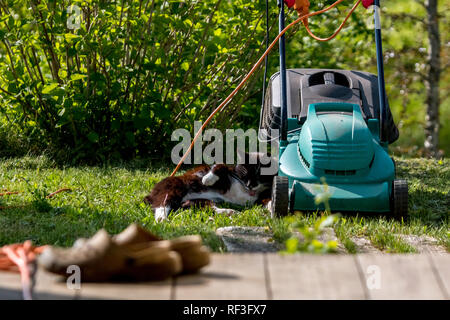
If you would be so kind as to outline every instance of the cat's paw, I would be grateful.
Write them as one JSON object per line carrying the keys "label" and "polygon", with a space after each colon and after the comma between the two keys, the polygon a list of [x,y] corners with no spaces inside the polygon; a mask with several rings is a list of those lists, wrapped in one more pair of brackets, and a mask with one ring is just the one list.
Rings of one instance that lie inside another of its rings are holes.
{"label": "cat's paw", "polygon": [[211,186],[213,185],[219,180],[219,176],[218,176],[211,172],[208,172],[202,179],[202,183],[206,186]]}
{"label": "cat's paw", "polygon": [[161,222],[167,219],[168,213],[169,215],[170,208],[166,207],[160,207],[155,209],[155,213],[154,215],[156,222]]}

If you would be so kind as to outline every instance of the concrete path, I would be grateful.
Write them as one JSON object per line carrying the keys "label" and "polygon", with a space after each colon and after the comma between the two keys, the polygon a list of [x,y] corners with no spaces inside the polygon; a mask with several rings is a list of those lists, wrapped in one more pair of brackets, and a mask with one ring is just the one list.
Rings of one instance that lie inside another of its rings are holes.
{"label": "concrete path", "polygon": [[[341,254],[315,255],[298,254],[292,255],[282,255],[275,253],[257,253],[253,254],[212,254],[212,263],[196,275],[175,277],[163,282],[143,283],[127,283],[81,284],[81,289],[70,289],[62,279],[39,270],[34,299],[198,299],[202,300],[219,299],[403,299],[450,299],[450,254],[438,255],[434,253],[397,255],[393,254],[377,254],[345,255]],[[19,274],[0,272],[0,299],[21,299],[21,287]]]}

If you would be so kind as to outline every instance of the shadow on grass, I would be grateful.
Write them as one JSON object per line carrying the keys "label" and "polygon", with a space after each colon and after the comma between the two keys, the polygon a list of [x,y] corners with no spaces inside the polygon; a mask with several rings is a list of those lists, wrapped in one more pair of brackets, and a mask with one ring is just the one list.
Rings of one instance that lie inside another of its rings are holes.
{"label": "shadow on grass", "polygon": [[90,238],[99,230],[103,228],[111,235],[119,233],[132,223],[135,222],[143,226],[148,230],[156,235],[166,239],[191,234],[200,234],[205,244],[214,251],[223,251],[223,245],[220,239],[215,235],[214,228],[205,224],[190,225],[166,223],[155,223],[153,217],[148,215],[148,211],[137,212],[133,211],[129,214],[92,208],[75,208],[71,206],[52,207],[47,211],[40,211],[31,203],[25,204],[14,204],[12,207],[0,210],[0,246],[31,240],[34,245],[44,245],[48,244],[65,247],[71,246],[79,238]]}
{"label": "shadow on grass", "polygon": [[86,209],[80,215],[80,209],[75,209],[69,206],[57,207],[52,207],[47,211],[41,211],[37,210],[35,205],[28,203],[28,204],[12,206],[0,211],[0,224],[2,228],[0,235],[0,245],[12,243],[22,242],[26,240],[30,240],[36,245],[42,245],[49,244],[61,246],[70,246],[77,238],[84,237],[90,237],[101,228],[105,228],[108,232],[115,233],[119,232],[128,225],[132,221],[123,217],[113,217],[110,212]]}
{"label": "shadow on grass", "polygon": [[426,225],[439,226],[449,224],[449,204],[450,206],[449,195],[446,195],[441,192],[434,190],[417,189],[409,191],[409,213],[411,217],[419,220]]}

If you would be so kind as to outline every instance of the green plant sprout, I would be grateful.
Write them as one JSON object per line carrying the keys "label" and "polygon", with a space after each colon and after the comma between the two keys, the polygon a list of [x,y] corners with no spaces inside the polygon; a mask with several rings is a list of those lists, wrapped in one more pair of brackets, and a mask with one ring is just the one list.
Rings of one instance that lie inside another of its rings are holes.
{"label": "green plant sprout", "polygon": [[47,212],[51,211],[52,207],[47,198],[48,192],[46,185],[42,188],[41,188],[35,183],[32,185],[27,179],[23,178],[27,185],[28,193],[29,191],[32,195],[32,199],[31,204],[38,212]]}
{"label": "green plant sprout", "polygon": [[325,207],[325,210],[326,214],[331,214],[331,209],[329,204],[329,200],[332,194],[329,190],[329,187],[326,181],[325,177],[321,177],[320,180],[322,183],[322,187],[317,187],[323,189],[318,191],[322,191],[315,196],[315,204],[318,205],[321,203],[323,203]]}
{"label": "green plant sprout", "polygon": [[318,204],[323,203],[325,207],[325,211],[321,218],[315,222],[312,227],[308,226],[304,221],[295,222],[291,226],[294,232],[297,231],[300,235],[292,235],[285,243],[286,249],[283,253],[307,252],[310,253],[333,253],[337,251],[338,242],[334,240],[324,241],[323,236],[326,228],[333,226],[339,219],[339,214],[331,214],[331,209],[329,203],[330,193],[324,177],[321,178],[322,186],[322,192],[318,193],[315,198],[315,203]]}

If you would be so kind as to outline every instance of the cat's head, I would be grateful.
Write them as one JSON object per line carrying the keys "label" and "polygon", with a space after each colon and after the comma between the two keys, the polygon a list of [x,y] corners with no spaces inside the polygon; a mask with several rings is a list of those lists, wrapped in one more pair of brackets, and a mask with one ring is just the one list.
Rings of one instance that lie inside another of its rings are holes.
{"label": "cat's head", "polygon": [[271,172],[270,168],[273,167],[273,161],[276,161],[270,155],[259,152],[242,152],[238,150],[238,162],[234,169],[235,174],[240,178],[249,189],[261,192],[272,187],[273,177],[277,172]]}

